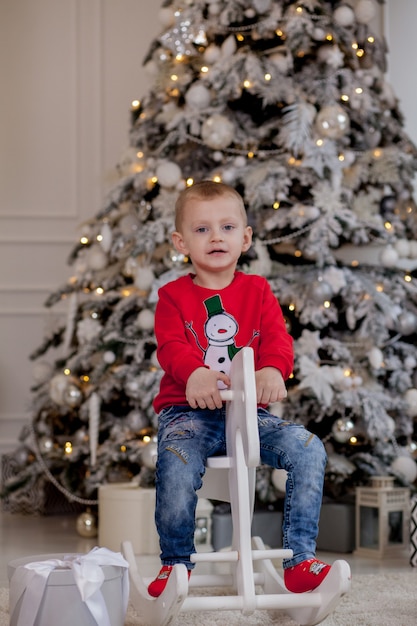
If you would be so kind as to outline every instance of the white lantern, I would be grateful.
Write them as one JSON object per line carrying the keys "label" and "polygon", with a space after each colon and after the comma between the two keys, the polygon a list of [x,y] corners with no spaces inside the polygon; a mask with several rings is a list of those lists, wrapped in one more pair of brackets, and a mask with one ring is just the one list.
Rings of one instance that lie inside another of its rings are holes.
{"label": "white lantern", "polygon": [[356,554],[365,556],[382,558],[387,556],[391,557],[400,556],[407,553],[409,540],[410,491],[406,488],[394,488],[394,477],[372,477],[370,486],[356,488]]}

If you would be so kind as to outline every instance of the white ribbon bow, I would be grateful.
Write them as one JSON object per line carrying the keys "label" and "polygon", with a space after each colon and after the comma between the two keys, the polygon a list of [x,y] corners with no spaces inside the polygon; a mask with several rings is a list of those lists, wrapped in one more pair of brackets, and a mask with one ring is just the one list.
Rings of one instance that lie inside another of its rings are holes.
{"label": "white ribbon bow", "polygon": [[66,569],[71,569],[82,600],[88,607],[98,626],[111,626],[106,605],[101,589],[102,584],[105,578],[102,566],[108,565],[124,568],[122,584],[122,598],[124,613],[125,615],[127,610],[129,594],[128,564],[121,554],[113,552],[105,548],[96,547],[84,555],[65,555],[64,560],[54,559],[30,563],[16,568],[10,583],[10,613],[11,619],[18,603],[23,594],[21,606],[16,626],[32,626],[35,622],[47,583],[49,575],[55,568]]}

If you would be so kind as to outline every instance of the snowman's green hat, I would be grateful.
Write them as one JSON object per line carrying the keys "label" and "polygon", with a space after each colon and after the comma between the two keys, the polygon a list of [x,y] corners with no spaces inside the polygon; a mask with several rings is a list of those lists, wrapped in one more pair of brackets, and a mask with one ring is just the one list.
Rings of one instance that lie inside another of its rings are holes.
{"label": "snowman's green hat", "polygon": [[209,318],[214,316],[220,314],[224,313],[224,311],[221,300],[219,295],[215,295],[204,301],[204,302]]}

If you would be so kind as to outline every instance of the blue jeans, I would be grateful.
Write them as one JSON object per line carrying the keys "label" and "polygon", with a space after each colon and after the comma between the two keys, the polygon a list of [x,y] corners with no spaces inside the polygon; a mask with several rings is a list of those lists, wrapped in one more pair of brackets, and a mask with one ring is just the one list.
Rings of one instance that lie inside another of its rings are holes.
{"label": "blue jeans", "polygon": [[[159,413],[158,456],[156,474],[156,504],[155,519],[160,542],[162,564],[169,565],[184,563],[189,570],[194,567],[189,558],[194,551],[195,510],[198,498],[196,492],[201,486],[207,457],[226,454],[225,429],[225,408],[212,410],[206,409],[192,409],[188,406],[172,406]],[[283,547],[293,549],[293,557],[282,562],[285,569],[315,556],[316,543],[326,461],[326,453],[321,440],[301,426],[283,420],[258,407],[258,418],[261,462],[274,468],[284,469],[288,472],[283,517]]]}

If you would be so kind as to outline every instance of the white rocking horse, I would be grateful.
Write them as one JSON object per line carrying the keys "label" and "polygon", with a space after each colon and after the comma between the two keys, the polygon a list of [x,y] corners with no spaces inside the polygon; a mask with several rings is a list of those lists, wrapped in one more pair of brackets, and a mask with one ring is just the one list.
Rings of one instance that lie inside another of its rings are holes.
{"label": "white rocking horse", "polygon": [[[231,501],[233,537],[230,551],[191,554],[191,559],[197,566],[189,581],[185,564],[175,564],[164,591],[158,598],[151,597],[146,590],[151,580],[144,579],[139,572],[131,542],[123,541],[122,550],[129,565],[132,604],[140,617],[140,626],[166,626],[172,623],[181,612],[213,610],[240,610],[243,615],[249,615],[258,609],[271,610],[282,610],[300,625],[312,626],[321,622],[334,610],[342,597],[350,588],[350,567],[345,560],[336,560],[320,586],[313,591],[304,593],[292,593],[287,590],[271,559],[291,558],[293,551],[284,549],[266,549],[260,537],[251,537],[251,527],[254,505],[256,468],[260,462],[253,350],[247,347],[242,349],[233,359],[231,373],[232,389],[221,392],[222,397],[227,403],[226,435],[227,447],[227,457],[209,457],[203,486],[199,493],[204,497],[218,500]],[[198,574],[198,566],[200,562],[221,563],[230,562],[231,574]],[[189,588],[218,587],[231,589],[234,595],[188,595]]]}

